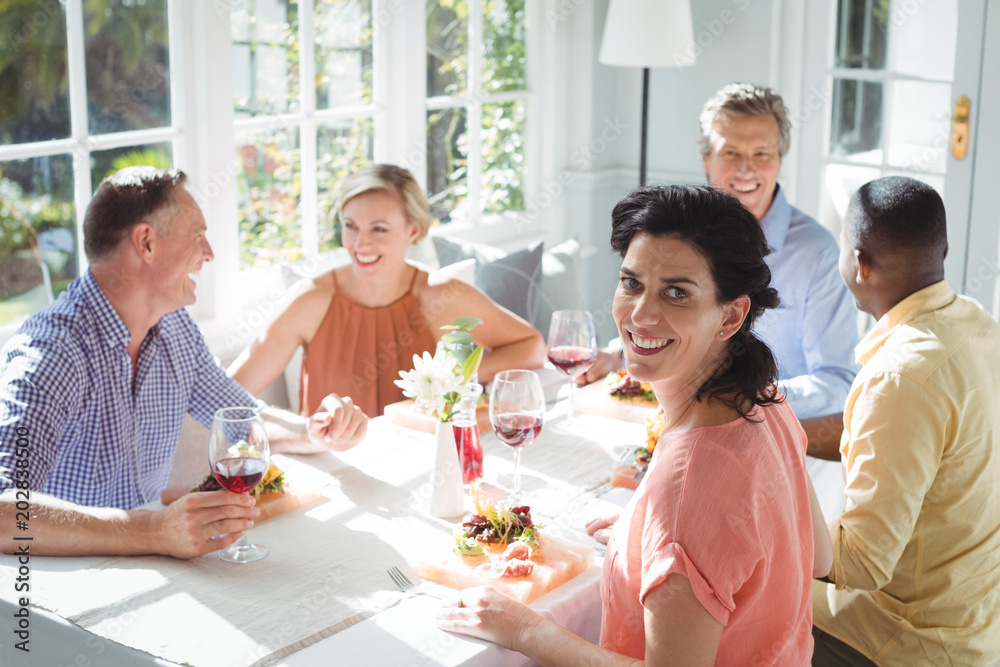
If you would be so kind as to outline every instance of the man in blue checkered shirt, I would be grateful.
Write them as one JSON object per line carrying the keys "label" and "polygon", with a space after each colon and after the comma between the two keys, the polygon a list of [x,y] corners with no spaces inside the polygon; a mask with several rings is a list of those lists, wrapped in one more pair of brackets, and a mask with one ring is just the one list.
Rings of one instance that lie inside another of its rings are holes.
{"label": "man in blue checkered shirt", "polygon": [[[240,537],[259,513],[251,495],[222,491],[188,494],[162,511],[142,511],[133,509],[156,499],[168,480],[185,413],[208,427],[217,408],[259,403],[218,365],[185,307],[195,302],[195,279],[203,263],[213,258],[203,214],[183,185],[185,176],[181,171],[132,166],[102,181],[84,216],[84,241],[90,269],[50,306],[30,317],[0,352],[0,512],[0,551],[16,551],[12,538],[17,500],[30,493],[31,553],[54,555],[128,554],[155,553],[188,558],[226,547]],[[275,449],[327,448],[341,450],[354,446],[364,435],[368,418],[347,399],[329,395],[312,419],[283,416],[282,428],[268,424]]]}

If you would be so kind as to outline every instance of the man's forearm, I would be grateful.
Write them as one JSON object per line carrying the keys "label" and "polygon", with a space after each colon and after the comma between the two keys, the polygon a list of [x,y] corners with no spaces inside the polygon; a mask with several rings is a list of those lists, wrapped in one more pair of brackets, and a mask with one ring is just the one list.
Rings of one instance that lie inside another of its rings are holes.
{"label": "man's forearm", "polygon": [[[155,532],[153,512],[137,510],[130,511],[112,508],[97,508],[81,506],[35,491],[30,491],[27,530],[22,533],[14,534],[18,511],[14,489],[0,495],[0,550],[4,553],[17,553],[19,549],[30,548],[30,554],[52,556],[133,555],[155,553],[153,536]],[[30,537],[32,540],[15,540],[14,537]]]}
{"label": "man's forearm", "polygon": [[815,458],[831,461],[841,461],[840,448],[841,438],[844,430],[842,413],[800,420],[807,437],[807,454]]}

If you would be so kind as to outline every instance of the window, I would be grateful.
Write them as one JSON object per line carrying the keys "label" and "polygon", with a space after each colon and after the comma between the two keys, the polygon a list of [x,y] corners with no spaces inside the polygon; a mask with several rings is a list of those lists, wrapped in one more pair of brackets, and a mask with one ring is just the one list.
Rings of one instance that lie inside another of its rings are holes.
{"label": "window", "polygon": [[[356,166],[372,162],[374,149],[373,61],[377,55],[373,41],[373,13],[371,0],[319,0],[301,4],[293,0],[243,0],[232,4],[233,97],[235,113],[235,142],[239,158],[238,185],[240,267],[244,269],[296,259],[339,247],[339,229],[333,218],[339,184]],[[311,4],[311,13],[301,11]]]}
{"label": "window", "polygon": [[429,0],[427,4],[427,188],[434,215],[444,223],[453,219],[476,221],[484,215],[524,210],[525,126],[529,99],[526,49],[526,17],[524,0]]}
{"label": "window", "polygon": [[886,175],[907,175],[927,182],[943,194],[948,151],[950,146],[950,102],[957,33],[958,10],[956,2],[913,3],[896,0],[838,0],[833,63],[828,73],[833,93],[829,141],[826,150],[820,220],[827,228],[838,228],[851,194],[865,182]]}
{"label": "window", "polygon": [[50,301],[84,270],[81,226],[86,205],[100,180],[118,169],[133,164],[172,166],[182,134],[173,125],[176,78],[171,69],[170,28],[172,17],[165,0],[113,0],[97,3],[19,0],[6,3],[0,11],[0,305],[0,327],[11,326]]}
{"label": "window", "polygon": [[[190,174],[189,188],[206,212],[217,260],[209,266],[197,314],[220,317],[249,291],[269,288],[273,273],[256,269],[318,255],[341,246],[335,203],[344,177],[359,166],[377,161],[406,165],[425,186],[440,222],[479,225],[522,210],[537,187],[538,106],[531,82],[530,15],[542,10],[522,0],[233,0],[194,4],[161,0],[109,0],[101,4],[75,0],[12,0],[0,6],[0,327],[12,324],[47,303],[87,267],[82,251],[82,216],[96,186],[107,175],[128,164],[178,165]],[[493,242],[525,232],[525,226],[495,224],[487,232]],[[201,64],[231,57],[231,71]],[[260,282],[246,283],[247,270]]]}
{"label": "window", "polygon": [[[412,27],[399,14],[413,10],[397,3],[368,0],[315,0],[310,4],[293,0],[239,0],[231,4],[235,137],[239,166],[240,268],[245,269],[307,257],[341,246],[336,206],[341,181],[358,166],[405,155],[398,162],[425,180],[433,215],[444,224],[454,220],[475,224],[487,216],[523,210],[527,111],[530,104],[526,50],[527,20],[524,0],[429,0],[426,5],[426,72],[411,52],[388,54],[390,41],[412,43]],[[411,151],[406,131],[393,131],[391,114],[405,127],[407,115],[424,108],[424,150]],[[426,87],[420,91],[405,84],[413,76],[426,77]]]}

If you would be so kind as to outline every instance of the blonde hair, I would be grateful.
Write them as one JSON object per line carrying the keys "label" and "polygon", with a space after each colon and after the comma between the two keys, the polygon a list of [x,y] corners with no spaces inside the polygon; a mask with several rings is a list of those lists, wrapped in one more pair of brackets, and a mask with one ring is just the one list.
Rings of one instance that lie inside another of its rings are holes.
{"label": "blonde hair", "polygon": [[410,171],[404,168],[388,164],[377,164],[358,169],[344,180],[337,210],[342,219],[344,205],[353,198],[368,192],[395,192],[402,200],[405,214],[409,222],[417,224],[421,230],[414,243],[421,241],[427,235],[432,220],[428,199]]}
{"label": "blonde hair", "polygon": [[791,125],[783,99],[773,89],[748,83],[732,83],[721,88],[706,101],[699,118],[701,134],[698,140],[699,146],[703,155],[708,155],[711,151],[709,137],[715,121],[718,116],[725,114],[740,118],[762,115],[773,115],[777,123],[779,132],[779,151],[781,158],[786,155],[790,146],[790,133]]}

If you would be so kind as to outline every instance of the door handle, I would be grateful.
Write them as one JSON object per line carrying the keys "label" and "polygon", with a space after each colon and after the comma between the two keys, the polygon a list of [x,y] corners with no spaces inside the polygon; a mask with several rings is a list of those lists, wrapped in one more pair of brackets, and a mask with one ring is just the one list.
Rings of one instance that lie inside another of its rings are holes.
{"label": "door handle", "polygon": [[956,100],[953,118],[952,137],[952,154],[956,160],[962,160],[966,154],[968,141],[970,106],[970,102],[968,96],[962,95]]}

